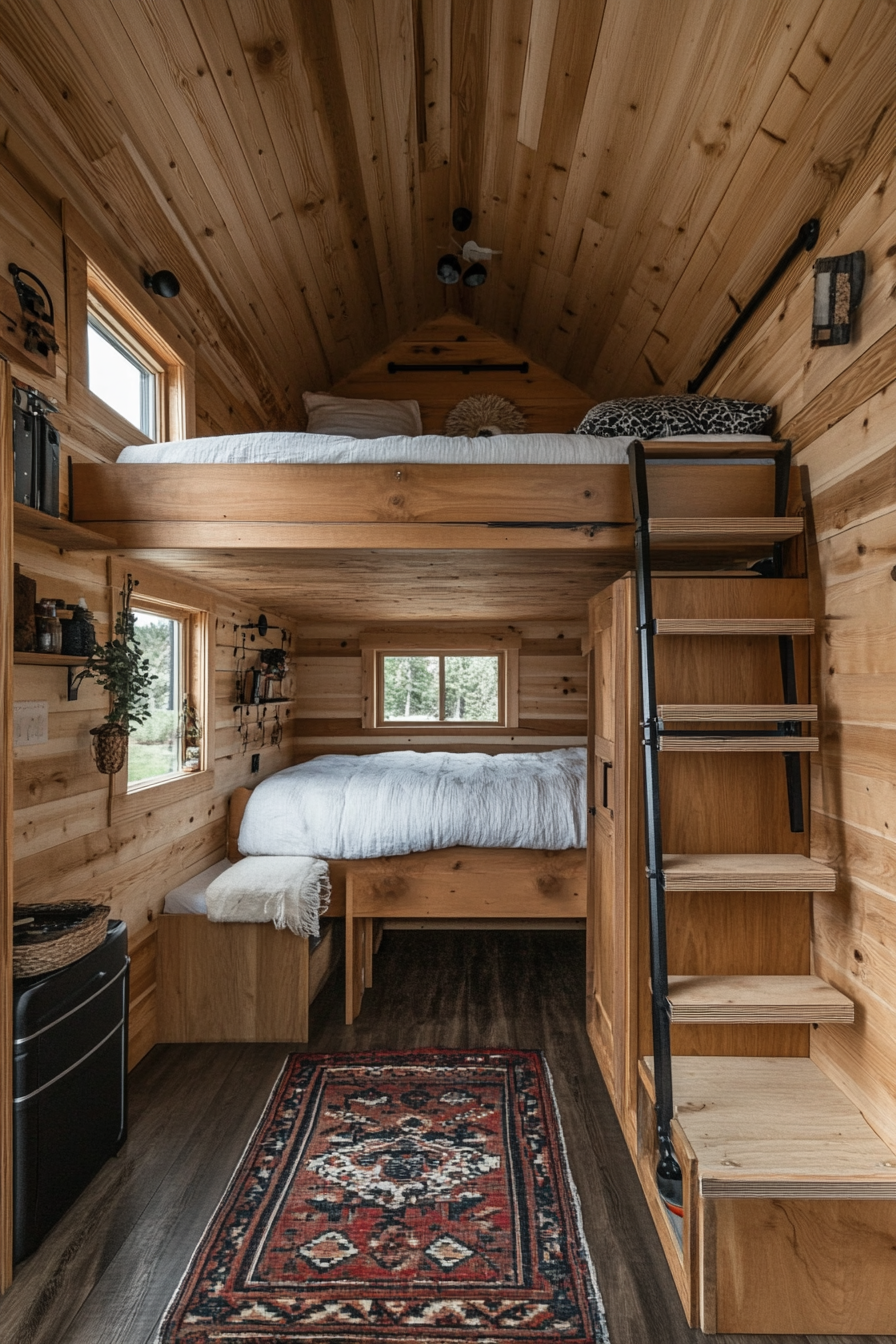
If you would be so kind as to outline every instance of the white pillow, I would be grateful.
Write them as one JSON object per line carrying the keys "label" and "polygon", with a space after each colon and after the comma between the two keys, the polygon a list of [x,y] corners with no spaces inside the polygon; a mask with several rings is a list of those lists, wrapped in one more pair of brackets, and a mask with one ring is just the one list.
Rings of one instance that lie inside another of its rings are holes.
{"label": "white pillow", "polygon": [[370,439],[400,435],[417,436],[422,434],[422,422],[419,404],[416,400],[385,400],[354,398],[343,398],[320,393],[304,392],[303,399],[308,418],[307,432],[337,435],[346,435],[361,439]]}

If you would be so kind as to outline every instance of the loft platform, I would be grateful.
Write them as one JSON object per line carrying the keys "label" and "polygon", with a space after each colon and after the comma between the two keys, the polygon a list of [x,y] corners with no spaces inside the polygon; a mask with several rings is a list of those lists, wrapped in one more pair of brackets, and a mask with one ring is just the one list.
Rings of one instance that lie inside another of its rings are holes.
{"label": "loft platform", "polygon": [[[633,515],[626,466],[382,464],[73,464],[73,517],[78,523],[111,537],[124,549],[335,549],[362,548],[484,550],[573,549],[615,556],[628,564],[633,553]],[[691,523],[694,497],[701,499],[702,519],[730,564],[734,543],[746,559],[767,553],[769,543],[802,531],[801,518],[774,519],[775,466],[734,461],[691,466],[661,461],[650,467],[652,486],[665,518]],[[655,550],[681,555],[682,539],[675,531],[668,542],[657,536]],[[790,498],[795,512],[802,502],[796,471],[791,473]]]}
{"label": "loft platform", "polygon": [[892,1334],[896,1329],[891,1260],[896,1227],[896,1154],[872,1129],[852,1101],[808,1058],[679,1057],[672,1059],[676,1106],[672,1136],[685,1173],[684,1225],[677,1229],[656,1196],[652,1152],[653,1061],[643,1058],[639,1070],[639,1171],[663,1244],[673,1246],[690,1299],[690,1319],[707,1333],[780,1334]]}

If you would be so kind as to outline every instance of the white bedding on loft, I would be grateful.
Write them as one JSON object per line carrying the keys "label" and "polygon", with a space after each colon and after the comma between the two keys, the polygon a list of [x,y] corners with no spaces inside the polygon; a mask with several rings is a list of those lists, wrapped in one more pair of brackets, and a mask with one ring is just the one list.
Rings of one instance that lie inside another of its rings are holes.
{"label": "white bedding on loft", "polygon": [[[470,438],[438,435],[397,436],[374,439],[357,439],[347,436],[278,431],[211,437],[123,448],[118,463],[233,463],[237,464],[280,463],[336,464],[351,463],[400,463],[528,465],[624,464],[632,438],[603,438],[565,433],[543,433]],[[715,436],[714,440],[767,443],[768,436],[748,435]],[[679,436],[674,442],[700,441],[700,436]]]}
{"label": "white bedding on loft", "polygon": [[247,855],[310,855],[327,859],[364,859],[462,846],[559,850],[586,846],[586,749],[564,748],[544,752],[490,755],[474,752],[382,752],[364,756],[326,755],[281,771],[257,785],[246,806],[239,837],[240,852]]}

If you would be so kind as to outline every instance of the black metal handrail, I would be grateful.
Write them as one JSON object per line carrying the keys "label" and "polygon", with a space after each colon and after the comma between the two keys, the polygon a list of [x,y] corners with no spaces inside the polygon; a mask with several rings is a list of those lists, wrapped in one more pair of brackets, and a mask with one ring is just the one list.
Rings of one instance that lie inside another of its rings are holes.
{"label": "black metal handrail", "polygon": [[819,239],[820,219],[812,218],[802,225],[796,237],[779,259],[774,268],[741,310],[714,350],[695,377],[687,383],[687,392],[692,393],[697,391],[752,316],[799,253],[813,249]]}

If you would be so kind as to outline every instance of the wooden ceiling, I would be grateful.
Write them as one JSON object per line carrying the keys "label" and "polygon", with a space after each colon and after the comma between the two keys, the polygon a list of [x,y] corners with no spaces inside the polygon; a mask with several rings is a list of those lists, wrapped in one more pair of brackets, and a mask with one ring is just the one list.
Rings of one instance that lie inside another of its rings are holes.
{"label": "wooden ceiling", "polygon": [[[1,0],[0,114],[102,230],[132,252],[136,265],[175,269],[184,289],[172,306],[224,386],[240,396],[259,425],[298,425],[302,390],[330,386],[400,335],[453,304],[596,396],[683,387],[806,217],[820,213],[864,148],[896,85],[896,11],[884,0],[301,0]],[[482,289],[444,288],[434,277],[436,257],[449,246],[449,211],[461,203],[475,212],[467,237],[501,251]]]}

